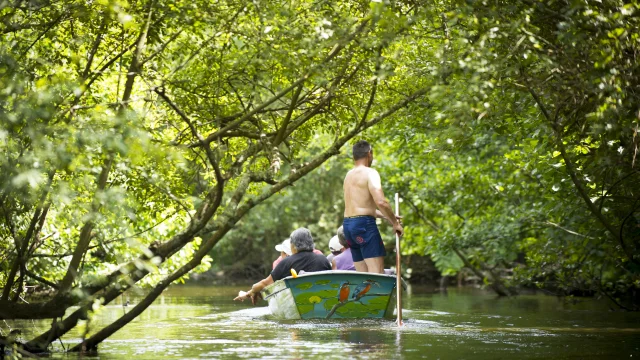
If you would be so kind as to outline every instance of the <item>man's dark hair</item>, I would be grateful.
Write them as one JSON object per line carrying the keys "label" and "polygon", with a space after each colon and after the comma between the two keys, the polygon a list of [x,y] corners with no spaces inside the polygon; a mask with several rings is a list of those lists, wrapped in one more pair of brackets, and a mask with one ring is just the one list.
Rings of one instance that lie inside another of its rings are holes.
{"label": "man's dark hair", "polygon": [[354,160],[358,160],[363,158],[367,156],[367,155],[372,149],[371,145],[365,140],[361,140],[354,144],[353,147],[353,158]]}

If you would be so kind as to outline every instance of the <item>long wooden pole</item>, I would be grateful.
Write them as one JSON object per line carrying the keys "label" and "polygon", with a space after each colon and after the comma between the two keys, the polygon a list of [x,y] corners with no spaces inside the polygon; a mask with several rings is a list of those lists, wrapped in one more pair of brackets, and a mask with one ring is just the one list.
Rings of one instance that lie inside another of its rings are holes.
{"label": "long wooden pole", "polygon": [[[400,241],[399,234],[395,233],[396,237],[396,274],[397,304],[397,322],[396,320],[398,326],[403,326],[402,317],[402,302],[401,298],[402,292],[401,264],[401,260]],[[395,192],[395,212],[398,217],[399,215],[399,194]]]}

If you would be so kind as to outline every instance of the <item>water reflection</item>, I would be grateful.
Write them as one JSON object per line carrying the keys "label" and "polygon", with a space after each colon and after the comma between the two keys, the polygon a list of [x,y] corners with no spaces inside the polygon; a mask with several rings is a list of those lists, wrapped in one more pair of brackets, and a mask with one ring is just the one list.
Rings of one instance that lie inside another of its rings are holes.
{"label": "water reflection", "polygon": [[[333,358],[464,358],[468,359],[523,358],[621,358],[640,357],[640,314],[610,312],[604,304],[593,301],[570,306],[555,298],[542,295],[526,295],[508,299],[499,299],[491,294],[464,289],[450,289],[447,295],[430,291],[422,292],[417,287],[404,301],[405,327],[399,328],[390,320],[277,321],[271,317],[267,308],[235,303],[231,300],[241,287],[211,287],[177,286],[169,289],[144,313],[101,345],[98,352],[99,358],[198,358],[241,358],[248,357],[286,359]],[[123,307],[123,302],[139,303],[142,294],[132,294],[104,308],[92,324],[92,329],[99,329],[115,320],[131,307]],[[6,322],[11,328],[22,327],[25,339],[41,332],[49,325],[49,321],[23,322]],[[77,330],[62,338],[66,347],[79,342],[80,334]],[[53,353],[54,358],[69,358],[61,353]],[[62,350],[57,343],[55,349]]]}
{"label": "water reflection", "polygon": [[367,330],[340,329],[340,339],[343,343],[351,345],[349,347],[357,352],[366,352],[372,354],[382,354],[385,350],[389,343],[388,334],[379,331],[379,329]]}

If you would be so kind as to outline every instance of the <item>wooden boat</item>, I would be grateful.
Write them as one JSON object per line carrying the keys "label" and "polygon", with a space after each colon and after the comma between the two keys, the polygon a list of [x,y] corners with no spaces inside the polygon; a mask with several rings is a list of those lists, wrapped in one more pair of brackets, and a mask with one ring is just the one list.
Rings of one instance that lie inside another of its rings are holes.
{"label": "wooden boat", "polygon": [[[264,299],[268,301],[271,313],[278,319],[359,318],[384,318],[393,319],[396,302],[396,275],[365,273],[350,271],[323,271],[300,274],[297,278],[289,277],[278,281],[264,288],[261,293]],[[403,280],[402,285],[406,291],[406,285]]]}

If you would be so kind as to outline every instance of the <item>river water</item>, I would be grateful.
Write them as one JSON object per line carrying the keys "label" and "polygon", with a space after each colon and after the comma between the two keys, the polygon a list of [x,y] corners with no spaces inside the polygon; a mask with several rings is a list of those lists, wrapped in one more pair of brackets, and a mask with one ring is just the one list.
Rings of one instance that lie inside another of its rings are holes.
{"label": "river water", "polygon": [[[456,359],[640,359],[640,314],[608,310],[607,302],[588,299],[573,305],[558,298],[541,294],[502,299],[488,293],[473,289],[449,289],[448,294],[436,293],[429,289],[412,287],[405,295],[404,307],[405,327],[399,328],[389,320],[277,321],[271,317],[265,302],[255,308],[248,303],[234,303],[232,299],[243,287],[203,286],[186,285],[171,287],[139,317],[100,345],[98,353],[90,357],[102,359],[193,359],[216,358],[317,359],[341,358]],[[90,325],[96,329],[115,320],[131,307],[122,307],[122,299],[135,304],[142,297],[131,294],[105,307]],[[3,332],[9,326],[22,328],[25,338],[44,330],[48,322],[31,322],[2,323]],[[65,348],[80,341],[80,330],[75,330],[62,338]],[[59,342],[54,345],[53,358],[77,357],[62,353],[62,346]]]}

